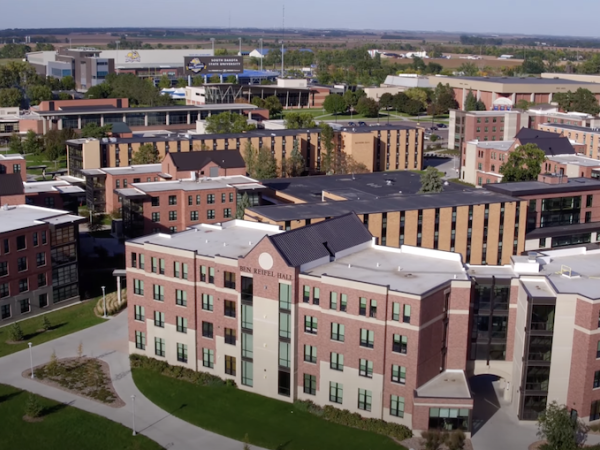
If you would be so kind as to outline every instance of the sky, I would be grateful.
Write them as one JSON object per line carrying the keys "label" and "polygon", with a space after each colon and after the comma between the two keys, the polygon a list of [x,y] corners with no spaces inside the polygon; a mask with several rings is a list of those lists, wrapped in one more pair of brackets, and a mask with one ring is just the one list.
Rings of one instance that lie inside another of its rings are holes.
{"label": "sky", "polygon": [[[79,0],[1,0],[0,28],[107,27],[228,27],[231,16],[231,27],[257,27],[282,28],[282,7],[285,3],[285,27],[290,28],[416,30],[482,33],[489,34],[505,33],[600,37],[597,21],[600,11],[600,0],[580,0],[572,4],[561,0],[420,0],[229,0],[225,1],[205,0],[106,0],[90,3]],[[581,13],[569,12],[570,6],[580,9]]]}

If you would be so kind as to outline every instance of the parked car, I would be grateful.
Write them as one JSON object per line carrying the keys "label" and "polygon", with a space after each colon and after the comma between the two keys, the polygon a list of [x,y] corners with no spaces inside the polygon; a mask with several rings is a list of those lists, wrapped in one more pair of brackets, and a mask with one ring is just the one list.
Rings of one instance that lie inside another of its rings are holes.
{"label": "parked car", "polygon": [[447,128],[447,125],[443,123],[438,123],[440,124],[435,124],[440,128]]}
{"label": "parked car", "polygon": [[356,125],[355,122],[348,122],[348,126],[355,126]]}
{"label": "parked car", "polygon": [[429,130],[434,131],[438,131],[438,127],[434,126],[433,126],[429,128],[431,129]]}
{"label": "parked car", "polygon": [[367,126],[367,124],[363,121],[361,121],[357,123],[359,124],[357,125],[362,126]]}

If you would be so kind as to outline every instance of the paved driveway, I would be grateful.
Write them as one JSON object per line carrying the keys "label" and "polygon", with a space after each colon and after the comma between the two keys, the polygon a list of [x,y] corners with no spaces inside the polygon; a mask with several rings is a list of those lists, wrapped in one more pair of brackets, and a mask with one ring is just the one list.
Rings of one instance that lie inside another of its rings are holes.
{"label": "paved driveway", "polygon": [[192,425],[173,416],[168,412],[159,408],[144,397],[134,384],[130,371],[128,355],[127,324],[127,316],[123,313],[117,317],[104,323],[40,345],[33,348],[34,366],[49,361],[53,350],[59,358],[76,356],[79,343],[83,344],[84,355],[98,357],[109,364],[114,386],[118,394],[127,404],[124,408],[113,408],[37,382],[28,378],[22,378],[21,373],[30,367],[29,349],[24,351],[0,358],[0,382],[32,392],[108,418],[128,427],[132,427],[132,404],[131,395],[135,395],[136,429],[168,449],[185,450],[195,449],[206,450],[238,450],[242,448],[242,443],[213,433]]}

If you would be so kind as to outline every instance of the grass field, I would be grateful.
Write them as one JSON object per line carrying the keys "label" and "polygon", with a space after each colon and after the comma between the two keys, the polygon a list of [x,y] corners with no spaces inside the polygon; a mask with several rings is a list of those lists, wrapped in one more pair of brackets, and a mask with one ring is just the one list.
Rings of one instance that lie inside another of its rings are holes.
{"label": "grass field", "polygon": [[333,449],[356,450],[401,450],[405,449],[386,436],[347,427],[326,421],[308,412],[298,410],[292,404],[261,396],[228,386],[200,386],[154,373],[143,369],[133,369],[133,377],[136,384],[143,394],[159,407],[188,422],[219,434],[241,441],[246,434],[251,444],[270,449],[301,450],[329,450]]}
{"label": "grass field", "polygon": [[130,429],[102,417],[45,398],[40,396],[36,396],[43,408],[42,415],[43,421],[34,423],[27,422],[22,419],[25,414],[26,404],[30,394],[12,387],[0,384],[0,415],[2,422],[0,437],[0,448],[5,449],[84,450],[104,450],[108,449],[131,450],[158,450],[162,448],[159,444],[142,435],[133,436]]}
{"label": "grass field", "polygon": [[[49,313],[45,315],[51,323],[51,330],[44,332],[38,332],[42,328],[43,320],[43,316],[38,316],[19,322],[24,335],[23,342],[16,344],[7,344],[6,341],[11,339],[9,331],[11,325],[0,328],[0,357],[22,350],[28,347],[27,343],[32,342],[34,346],[72,333],[100,323],[105,320],[98,317],[92,312],[97,300],[92,300],[80,304]],[[77,343],[74,343],[74,350],[76,350]]]}

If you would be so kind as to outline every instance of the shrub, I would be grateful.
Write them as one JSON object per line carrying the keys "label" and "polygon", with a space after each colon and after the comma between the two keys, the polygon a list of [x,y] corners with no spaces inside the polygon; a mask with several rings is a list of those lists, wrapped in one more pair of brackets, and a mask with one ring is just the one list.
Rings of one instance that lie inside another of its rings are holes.
{"label": "shrub", "polygon": [[51,375],[56,375],[56,374],[58,370],[58,360],[55,351],[53,351],[50,358],[50,362],[47,364],[46,369],[47,373]]}
{"label": "shrub", "polygon": [[443,433],[438,430],[430,430],[422,433],[422,437],[425,441],[425,450],[438,450],[443,443],[445,442],[446,438]]}
{"label": "shrub", "polygon": [[24,339],[24,335],[19,323],[17,322],[16,322],[11,326],[10,331],[10,336],[12,341],[20,341]]}
{"label": "shrub", "polygon": [[37,397],[30,393],[26,404],[26,409],[25,413],[28,417],[32,418],[36,418],[40,416],[43,410],[43,409]]}
{"label": "shrub", "polygon": [[44,331],[48,331],[51,327],[51,323],[46,314],[45,316],[44,314],[42,322],[42,327]]}
{"label": "shrub", "polygon": [[205,386],[235,386],[235,382],[231,380],[226,381],[217,376],[204,372],[199,372],[180,366],[172,366],[163,361],[137,354],[131,354],[130,359],[131,367],[144,369],[169,377]]}
{"label": "shrub", "polygon": [[463,450],[465,441],[466,438],[464,432],[461,430],[455,430],[447,435],[445,442],[449,450]]}

